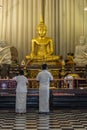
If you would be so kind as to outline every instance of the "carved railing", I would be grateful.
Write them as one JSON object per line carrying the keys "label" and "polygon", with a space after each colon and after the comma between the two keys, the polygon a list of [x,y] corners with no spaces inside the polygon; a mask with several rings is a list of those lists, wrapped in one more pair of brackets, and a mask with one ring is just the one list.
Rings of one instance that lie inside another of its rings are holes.
{"label": "carved railing", "polygon": [[[64,89],[65,88],[69,88],[68,80],[69,81],[71,81],[73,86],[72,88],[75,89],[73,88],[78,88],[83,89],[85,87],[86,89],[87,85],[87,79],[83,78],[78,78],[70,79],[66,80],[66,83],[64,78],[58,79],[60,78],[55,78],[54,80],[50,82],[50,88],[60,88]],[[0,89],[4,89],[2,90],[9,89],[16,88],[16,81],[12,79],[0,79]],[[35,78],[30,78],[28,79],[29,83],[28,88],[39,88],[39,84],[36,80]]]}

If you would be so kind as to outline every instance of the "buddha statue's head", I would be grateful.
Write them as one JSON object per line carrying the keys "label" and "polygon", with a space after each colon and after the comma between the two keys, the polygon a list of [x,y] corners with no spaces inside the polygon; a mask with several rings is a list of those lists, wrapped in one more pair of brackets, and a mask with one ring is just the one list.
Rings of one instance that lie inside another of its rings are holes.
{"label": "buddha statue's head", "polygon": [[80,44],[84,44],[85,42],[85,37],[84,36],[80,36],[79,42]]}
{"label": "buddha statue's head", "polygon": [[44,22],[42,20],[39,25],[38,25],[36,29],[40,37],[44,37],[46,35],[47,29],[47,28]]}

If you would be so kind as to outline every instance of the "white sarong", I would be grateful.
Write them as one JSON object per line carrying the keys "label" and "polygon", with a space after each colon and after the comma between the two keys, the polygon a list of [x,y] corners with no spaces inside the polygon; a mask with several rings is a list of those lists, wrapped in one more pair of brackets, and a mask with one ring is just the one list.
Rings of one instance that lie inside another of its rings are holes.
{"label": "white sarong", "polygon": [[39,92],[39,112],[49,112],[49,84],[47,85],[40,85]]}
{"label": "white sarong", "polygon": [[25,113],[26,111],[26,103],[27,93],[25,92],[21,93],[23,92],[16,92],[16,113]]}

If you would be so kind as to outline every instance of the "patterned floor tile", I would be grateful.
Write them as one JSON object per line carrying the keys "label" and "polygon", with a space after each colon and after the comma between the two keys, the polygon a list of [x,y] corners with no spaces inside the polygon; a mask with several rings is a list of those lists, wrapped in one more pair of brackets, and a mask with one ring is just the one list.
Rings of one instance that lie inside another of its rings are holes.
{"label": "patterned floor tile", "polygon": [[15,114],[14,110],[13,112],[9,112],[9,110],[5,111],[0,111],[0,130],[87,130],[87,110],[82,110],[82,109],[80,110],[56,110],[49,113],[51,114],[47,115],[43,114],[42,116],[42,114],[38,114],[38,111],[29,111],[25,114],[23,115],[19,115]]}

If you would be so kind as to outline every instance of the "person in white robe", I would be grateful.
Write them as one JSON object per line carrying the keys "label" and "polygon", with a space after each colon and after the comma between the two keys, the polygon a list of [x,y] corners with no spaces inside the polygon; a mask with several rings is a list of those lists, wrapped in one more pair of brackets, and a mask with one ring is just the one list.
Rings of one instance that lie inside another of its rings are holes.
{"label": "person in white robe", "polygon": [[25,113],[26,113],[26,109],[27,95],[27,90],[28,80],[24,75],[24,71],[22,70],[20,70],[19,75],[14,77],[13,79],[16,80],[17,84],[16,91],[16,103],[15,112],[20,114]]}
{"label": "person in white robe", "polygon": [[54,80],[53,79],[53,78],[52,74],[47,70],[47,67],[48,69],[47,64],[43,64],[42,67],[42,71],[38,73],[38,74],[36,78],[36,79],[39,83],[39,113],[49,113],[49,100],[50,92],[49,94],[50,81]]}

